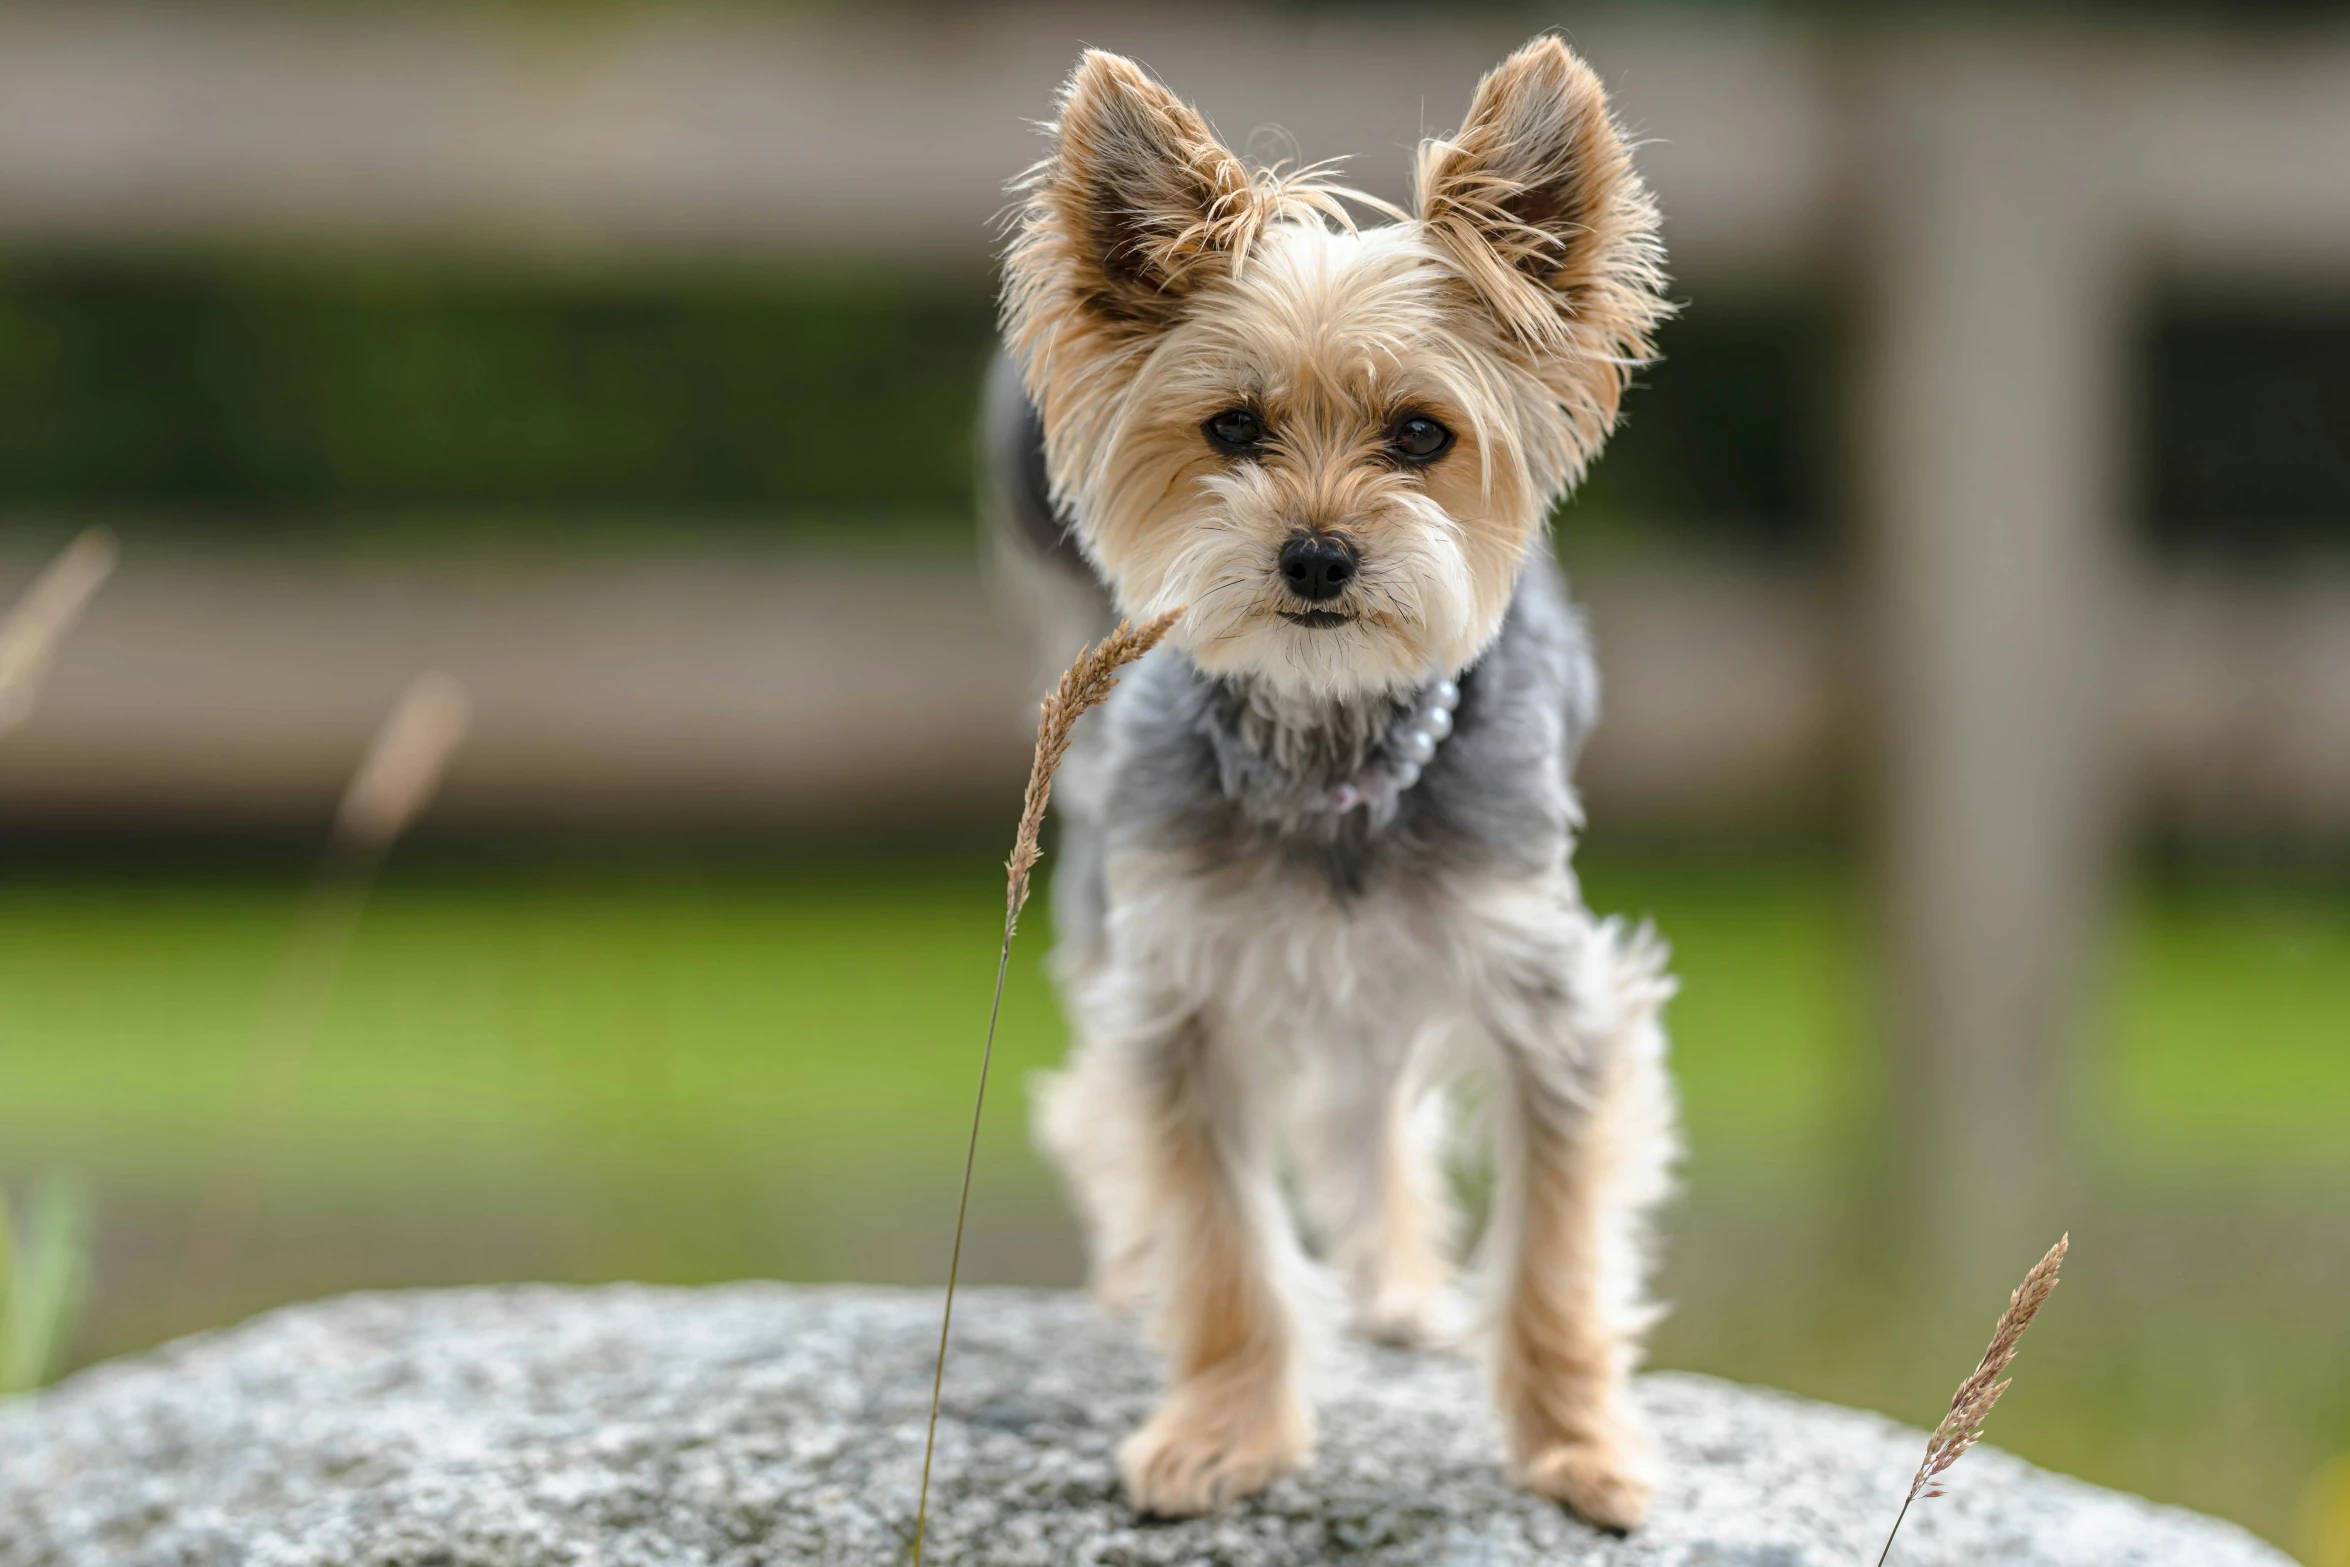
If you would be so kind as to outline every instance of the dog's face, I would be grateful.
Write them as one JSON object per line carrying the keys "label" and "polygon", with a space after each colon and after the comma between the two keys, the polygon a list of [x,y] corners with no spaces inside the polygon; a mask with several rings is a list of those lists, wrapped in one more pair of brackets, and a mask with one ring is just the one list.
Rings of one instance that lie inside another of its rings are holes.
{"label": "dog's face", "polygon": [[1415,212],[1380,227],[1354,228],[1328,185],[1244,167],[1188,108],[1126,59],[1088,52],[1065,88],[1052,156],[1036,170],[1007,266],[1006,331],[1044,420],[1053,489],[1126,614],[1190,605],[1174,636],[1201,666],[1315,700],[1397,690],[1465,667],[1497,631],[1527,551],[1553,504],[1580,476],[1614,422],[1626,376],[1650,355],[1649,334],[1664,312],[1655,214],[1593,74],[1555,38],[1539,38],[1484,79],[1461,134],[1421,148]]}

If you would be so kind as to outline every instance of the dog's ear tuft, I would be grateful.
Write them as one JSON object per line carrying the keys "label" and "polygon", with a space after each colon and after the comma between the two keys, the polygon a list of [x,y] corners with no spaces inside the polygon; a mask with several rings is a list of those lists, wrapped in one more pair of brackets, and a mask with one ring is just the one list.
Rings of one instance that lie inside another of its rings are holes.
{"label": "dog's ear tuft", "polygon": [[1116,321],[1145,327],[1163,323],[1204,280],[1238,264],[1258,225],[1258,194],[1243,163],[1218,141],[1202,118],[1130,59],[1091,49],[1082,56],[1062,94],[1053,154],[1034,172],[1023,222],[1023,260],[1051,265],[1071,303]]}
{"label": "dog's ear tuft", "polygon": [[1419,218],[1508,330],[1531,347],[1556,350],[1579,338],[1585,347],[1638,363],[1650,356],[1649,334],[1665,314],[1657,208],[1639,177],[1596,74],[1557,37],[1544,35],[1524,46],[1480,81],[1466,123],[1453,138],[1427,141],[1421,148],[1415,183]]}

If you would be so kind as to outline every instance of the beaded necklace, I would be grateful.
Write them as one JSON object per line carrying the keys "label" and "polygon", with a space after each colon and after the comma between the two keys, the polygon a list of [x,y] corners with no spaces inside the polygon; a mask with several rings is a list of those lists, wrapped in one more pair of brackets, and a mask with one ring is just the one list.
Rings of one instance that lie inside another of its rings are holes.
{"label": "beaded necklace", "polygon": [[1441,677],[1422,690],[1409,711],[1390,728],[1377,757],[1354,776],[1334,786],[1327,798],[1327,809],[1340,815],[1368,806],[1376,823],[1392,815],[1400,795],[1414,787],[1444,740],[1451,735],[1461,692],[1456,681]]}

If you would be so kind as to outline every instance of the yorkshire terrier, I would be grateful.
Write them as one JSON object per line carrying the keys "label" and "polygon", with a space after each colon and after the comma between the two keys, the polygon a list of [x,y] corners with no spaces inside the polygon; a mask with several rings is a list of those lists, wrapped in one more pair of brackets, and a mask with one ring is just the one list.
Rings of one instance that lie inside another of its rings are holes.
{"label": "yorkshire terrier", "polygon": [[[1338,187],[1313,170],[1253,169],[1221,144],[1201,116],[1127,58],[1091,51],[1078,62],[1012,224],[1002,304],[1007,358],[992,389],[987,442],[1004,532],[1038,566],[1068,560],[1058,597],[1139,618],[1187,605],[1173,632],[1087,725],[1061,783],[1057,969],[1079,1044],[1038,1094],[1038,1135],[1074,1188],[1102,1299],[1155,1311],[1172,1386],[1120,1455],[1131,1503],[1150,1515],[1194,1515],[1255,1492],[1306,1459],[1315,1427],[1302,1378],[1324,1278],[1342,1280],[1358,1330],[1391,1343],[1443,1338],[1454,1221],[1438,1147],[1455,1040],[1488,1065],[1493,1183],[1483,1242],[1491,1381],[1512,1477],[1602,1527],[1635,1527],[1655,1484],[1627,1383],[1647,1326],[1648,1223],[1678,1146],[1659,1009],[1672,990],[1656,943],[1586,909],[1569,858],[1582,819],[1570,768],[1596,716],[1596,669],[1545,537],[1548,515],[1594,460],[1666,314],[1657,213],[1595,75],[1561,40],[1540,36],[1483,78],[1459,133],[1421,146],[1410,212]],[[1309,1223],[1310,1253],[1283,1200],[1292,1182]]]}

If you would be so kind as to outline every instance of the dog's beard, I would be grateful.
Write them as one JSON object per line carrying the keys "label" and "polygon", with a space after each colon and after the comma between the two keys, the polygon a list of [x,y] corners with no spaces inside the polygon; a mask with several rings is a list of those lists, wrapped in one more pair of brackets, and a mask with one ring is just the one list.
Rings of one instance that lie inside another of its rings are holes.
{"label": "dog's beard", "polygon": [[1310,604],[1289,591],[1274,566],[1279,530],[1245,524],[1219,502],[1188,526],[1180,543],[1162,562],[1128,571],[1120,597],[1134,614],[1152,614],[1177,605],[1190,606],[1178,630],[1179,645],[1208,673],[1245,681],[1293,702],[1338,703],[1415,688],[1434,676],[1454,674],[1475,656],[1495,627],[1478,624],[1478,598],[1458,525],[1425,495],[1390,500],[1375,523],[1348,531],[1366,539],[1356,578],[1337,599]]}

